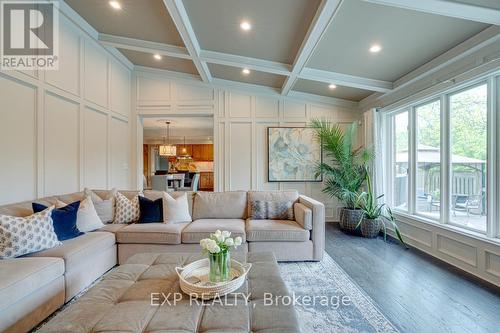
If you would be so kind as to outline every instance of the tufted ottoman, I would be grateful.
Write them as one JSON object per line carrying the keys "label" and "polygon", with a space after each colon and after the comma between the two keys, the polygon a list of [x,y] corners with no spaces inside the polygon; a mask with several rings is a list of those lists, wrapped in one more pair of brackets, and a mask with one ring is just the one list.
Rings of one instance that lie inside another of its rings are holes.
{"label": "tufted ottoman", "polygon": [[193,254],[163,253],[165,254],[146,253],[133,255],[124,265],[116,267],[84,295],[50,320],[37,332],[163,332],[274,332],[300,332],[294,307],[286,302],[276,301],[290,295],[280,275],[276,259],[272,253],[249,253],[234,256],[236,260],[253,264],[246,283],[235,293],[222,298],[204,302],[189,297],[181,292],[174,268],[201,259],[201,255]]}

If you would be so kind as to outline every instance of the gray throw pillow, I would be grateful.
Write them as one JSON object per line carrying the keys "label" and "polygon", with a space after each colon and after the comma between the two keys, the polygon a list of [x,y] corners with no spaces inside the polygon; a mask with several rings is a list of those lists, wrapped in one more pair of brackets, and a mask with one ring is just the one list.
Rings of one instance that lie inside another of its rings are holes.
{"label": "gray throw pillow", "polygon": [[250,204],[250,210],[249,214],[252,219],[264,219],[287,220],[294,220],[293,201],[252,201]]}

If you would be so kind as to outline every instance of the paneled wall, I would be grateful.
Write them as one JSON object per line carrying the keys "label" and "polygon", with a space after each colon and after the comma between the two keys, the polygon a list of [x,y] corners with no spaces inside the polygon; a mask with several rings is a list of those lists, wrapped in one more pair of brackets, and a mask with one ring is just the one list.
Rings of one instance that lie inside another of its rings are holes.
{"label": "paneled wall", "polygon": [[[363,142],[362,115],[358,112],[354,103],[329,99],[322,100],[312,98],[296,99],[280,96],[278,93],[255,91],[204,84],[197,81],[138,71],[134,80],[137,97],[136,109],[139,120],[139,131],[141,118],[147,117],[186,114],[197,115],[214,115],[215,184],[218,191],[242,190],[256,189],[261,190],[296,189],[302,193],[322,201],[326,206],[327,220],[332,221],[337,220],[339,204],[322,193],[322,184],[305,182],[289,183],[285,182],[271,183],[267,181],[267,128],[271,126],[298,127],[306,126],[312,118],[324,117],[345,124],[355,121],[360,123],[360,142]],[[140,147],[136,145],[136,160],[138,164],[142,163]],[[137,186],[140,187],[141,181],[137,175]]]}
{"label": "paneled wall", "polygon": [[0,143],[0,204],[23,201],[54,194],[59,194],[77,191],[87,186],[94,188],[130,188],[130,102],[131,70],[101,46],[85,32],[61,13],[60,18],[60,37],[59,71],[32,71],[26,72],[0,71],[0,132],[2,136]]}

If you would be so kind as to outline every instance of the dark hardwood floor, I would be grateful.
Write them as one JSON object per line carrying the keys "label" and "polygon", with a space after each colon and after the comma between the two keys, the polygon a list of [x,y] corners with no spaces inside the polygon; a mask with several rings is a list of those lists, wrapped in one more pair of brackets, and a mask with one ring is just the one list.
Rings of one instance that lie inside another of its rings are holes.
{"label": "dark hardwood floor", "polygon": [[327,222],[326,231],[326,251],[375,302],[392,323],[402,332],[418,332],[433,333],[455,332],[478,333],[485,332],[500,333],[500,288],[488,284],[441,261],[413,248],[406,250],[392,239],[385,243],[382,237],[375,239],[366,239],[345,234],[339,230],[337,224]]}

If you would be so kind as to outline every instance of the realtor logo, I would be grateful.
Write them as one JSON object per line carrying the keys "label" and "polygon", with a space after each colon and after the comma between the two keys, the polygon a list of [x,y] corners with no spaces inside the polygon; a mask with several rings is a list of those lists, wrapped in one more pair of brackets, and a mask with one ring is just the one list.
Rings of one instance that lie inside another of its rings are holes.
{"label": "realtor logo", "polygon": [[1,59],[0,68],[3,70],[32,70],[36,69],[49,70],[54,70],[58,69],[58,27],[59,29],[57,1],[53,2],[47,1],[1,1]]}

